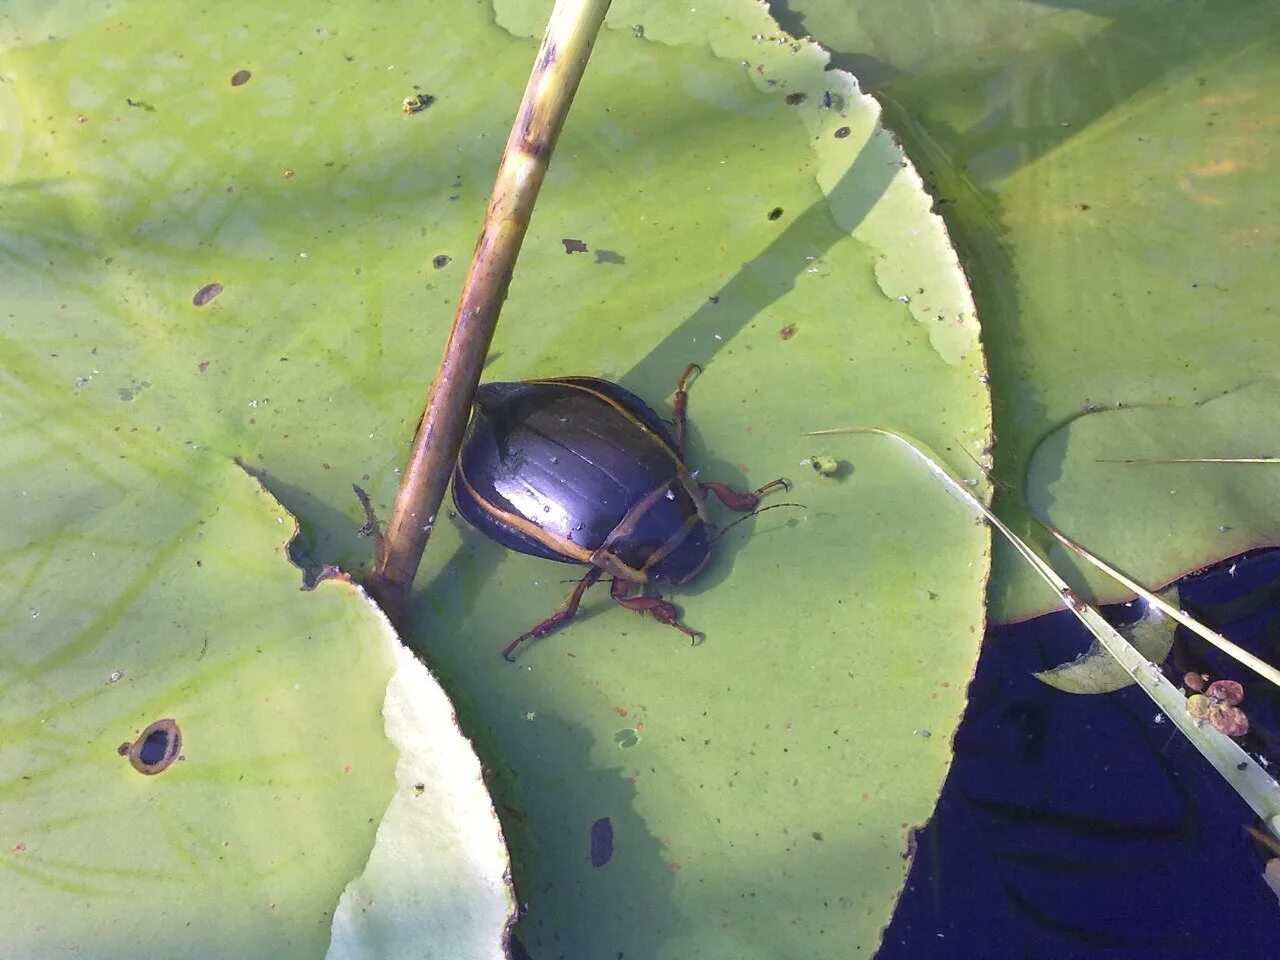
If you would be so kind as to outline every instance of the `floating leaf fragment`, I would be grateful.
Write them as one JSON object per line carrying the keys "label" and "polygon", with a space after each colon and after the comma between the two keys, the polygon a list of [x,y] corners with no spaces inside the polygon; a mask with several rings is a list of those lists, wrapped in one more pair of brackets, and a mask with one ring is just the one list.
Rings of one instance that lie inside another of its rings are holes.
{"label": "floating leaf fragment", "polygon": [[[1056,689],[1075,694],[1098,694],[1112,692],[1131,685],[1134,681],[1106,650],[1104,646],[1095,638],[1088,651],[1071,661],[1033,674],[1038,679]],[[1149,605],[1137,621],[1117,627],[1118,632],[1129,640],[1137,650],[1153,662],[1160,663],[1167,657],[1172,645],[1177,623],[1155,606]],[[1171,587],[1161,595],[1168,602],[1176,604],[1178,597],[1176,588]]]}

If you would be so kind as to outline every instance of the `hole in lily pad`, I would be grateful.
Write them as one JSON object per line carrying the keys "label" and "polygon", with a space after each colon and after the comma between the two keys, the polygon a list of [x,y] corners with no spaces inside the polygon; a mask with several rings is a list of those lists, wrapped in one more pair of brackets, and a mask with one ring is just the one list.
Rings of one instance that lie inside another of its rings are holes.
{"label": "hole in lily pad", "polygon": [[608,863],[613,853],[613,831],[610,818],[602,817],[592,824],[590,830],[590,861],[593,867],[601,867]]}
{"label": "hole in lily pad", "polygon": [[633,728],[625,728],[616,732],[614,736],[614,740],[617,745],[623,748],[629,748],[635,746],[639,740],[638,732]]}
{"label": "hole in lily pad", "polygon": [[124,743],[117,749],[120,754],[127,757],[134,769],[145,775],[155,775],[168,768],[180,755],[182,744],[181,732],[175,720],[167,718],[153,722],[147,727],[132,744]]}

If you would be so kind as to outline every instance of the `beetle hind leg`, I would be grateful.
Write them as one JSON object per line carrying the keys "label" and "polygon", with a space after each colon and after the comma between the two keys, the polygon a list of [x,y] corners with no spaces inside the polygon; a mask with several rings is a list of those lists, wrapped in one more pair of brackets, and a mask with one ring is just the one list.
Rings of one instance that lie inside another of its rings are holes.
{"label": "beetle hind leg", "polygon": [[583,596],[588,589],[599,580],[604,572],[599,568],[593,567],[578,583],[561,608],[531,629],[520,635],[503,649],[502,656],[509,662],[514,662],[511,655],[520,644],[527,640],[539,638],[553,632],[576,616]]}
{"label": "beetle hind leg", "polygon": [[789,490],[790,484],[785,478],[778,478],[751,492],[742,492],[722,483],[711,481],[699,483],[699,488],[703,495],[713,494],[729,509],[746,513],[755,510],[762,495],[769,491],[778,487]]}
{"label": "beetle hind leg", "polygon": [[652,617],[660,623],[672,626],[689,637],[695,645],[702,635],[691,629],[679,621],[675,606],[660,596],[641,595],[633,597],[626,596],[634,585],[628,581],[615,577],[611,583],[610,594],[612,599],[621,606]]}

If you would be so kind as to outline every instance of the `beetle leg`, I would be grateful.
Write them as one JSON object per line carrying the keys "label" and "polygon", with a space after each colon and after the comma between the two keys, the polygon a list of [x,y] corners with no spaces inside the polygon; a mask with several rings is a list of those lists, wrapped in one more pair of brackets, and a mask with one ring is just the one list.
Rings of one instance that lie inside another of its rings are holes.
{"label": "beetle leg", "polygon": [[673,419],[675,431],[676,454],[683,456],[685,438],[686,434],[687,388],[688,382],[695,371],[701,372],[701,366],[691,362],[685,369],[679,380],[673,402]]}
{"label": "beetle leg", "polygon": [[741,512],[749,512],[755,510],[762,495],[768,491],[780,486],[789,490],[789,484],[787,480],[779,478],[764,485],[756,490],[749,493],[738,491],[722,483],[716,482],[703,482],[698,485],[704,496],[709,493],[714,494],[727,508]]}
{"label": "beetle leg", "polygon": [[671,625],[689,637],[696,643],[700,634],[681,623],[678,618],[678,613],[674,605],[659,596],[650,596],[642,595],[634,597],[626,596],[633,585],[628,581],[615,577],[611,583],[610,595],[615,602],[622,606],[643,614],[647,613],[660,623]]}
{"label": "beetle leg", "polygon": [[604,571],[597,567],[592,567],[577,584],[561,609],[515,639],[502,652],[503,658],[513,663],[511,654],[525,640],[538,638],[547,635],[562,626],[576,615],[583,596],[590,587],[599,580]]}

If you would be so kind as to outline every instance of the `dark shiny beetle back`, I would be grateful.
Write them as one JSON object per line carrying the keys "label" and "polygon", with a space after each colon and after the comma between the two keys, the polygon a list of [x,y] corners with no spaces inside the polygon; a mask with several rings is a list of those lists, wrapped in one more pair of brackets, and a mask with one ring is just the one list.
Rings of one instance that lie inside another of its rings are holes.
{"label": "dark shiny beetle back", "polygon": [[455,468],[453,490],[456,508],[467,521],[503,545],[523,553],[569,563],[593,565],[618,578],[634,582],[683,582],[697,573],[707,561],[710,541],[703,499],[680,458],[674,438],[664,422],[642,400],[614,383],[594,378],[578,377],[482,385],[477,392],[474,413]]}

